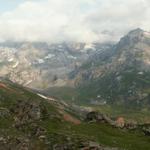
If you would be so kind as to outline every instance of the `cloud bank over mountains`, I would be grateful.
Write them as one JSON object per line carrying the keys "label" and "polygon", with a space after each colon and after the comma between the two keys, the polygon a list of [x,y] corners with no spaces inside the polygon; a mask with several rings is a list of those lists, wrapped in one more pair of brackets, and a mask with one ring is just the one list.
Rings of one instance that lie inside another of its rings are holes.
{"label": "cloud bank over mountains", "polygon": [[5,11],[0,13],[0,41],[12,40],[15,41],[33,41],[56,42],[70,41],[81,42],[97,42],[95,41],[103,42],[108,41],[117,40],[124,34],[130,30],[139,27],[149,31],[150,29],[150,4],[149,0],[92,0],[28,0],[24,1],[12,10]]}

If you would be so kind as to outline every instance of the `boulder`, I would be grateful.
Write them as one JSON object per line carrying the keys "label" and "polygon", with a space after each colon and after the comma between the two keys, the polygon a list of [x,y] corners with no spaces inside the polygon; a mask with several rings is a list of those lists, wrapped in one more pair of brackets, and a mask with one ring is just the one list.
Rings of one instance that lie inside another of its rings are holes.
{"label": "boulder", "polygon": [[123,128],[125,125],[125,121],[123,117],[118,117],[116,121],[116,127]]}
{"label": "boulder", "polygon": [[29,101],[18,101],[16,105],[11,108],[11,112],[13,115],[15,123],[15,126],[18,127],[27,123],[28,123],[42,119],[46,116],[48,116],[47,111],[47,109],[45,107],[40,104],[36,102],[36,103]]}
{"label": "boulder", "polygon": [[98,122],[107,123],[111,125],[115,125],[115,121],[114,121],[106,115],[95,111],[93,111],[91,112],[86,115],[86,119],[85,120],[89,122]]}
{"label": "boulder", "polygon": [[0,107],[0,117],[5,118],[3,117],[8,117],[10,114],[9,110],[6,108]]}

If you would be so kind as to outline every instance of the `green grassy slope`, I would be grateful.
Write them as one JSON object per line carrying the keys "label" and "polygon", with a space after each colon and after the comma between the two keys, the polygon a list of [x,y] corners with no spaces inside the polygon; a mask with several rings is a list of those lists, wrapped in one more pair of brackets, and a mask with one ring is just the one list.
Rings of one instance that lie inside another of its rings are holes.
{"label": "green grassy slope", "polygon": [[[111,147],[118,147],[119,149],[134,150],[143,150],[150,149],[150,137],[146,137],[141,131],[130,131],[114,128],[106,124],[98,123],[94,123],[90,124],[83,121],[81,124],[74,124],[70,122],[65,121],[62,116],[59,112],[58,107],[53,103],[48,102],[38,96],[33,92],[20,86],[14,84],[8,81],[0,82],[0,144],[0,149],[5,150],[10,148],[16,150],[16,149],[20,150],[22,145],[28,146],[31,149],[40,150],[44,150],[53,149],[53,145],[65,145],[70,144],[71,149],[77,150],[81,148],[85,142],[90,141],[95,141],[103,145]],[[40,108],[41,118],[34,118],[39,112],[38,111]],[[34,117],[32,115],[32,113],[36,113]],[[17,119],[20,119],[19,125]],[[44,139],[41,139],[41,136],[44,136]],[[5,142],[3,143],[3,139],[4,138]]]}

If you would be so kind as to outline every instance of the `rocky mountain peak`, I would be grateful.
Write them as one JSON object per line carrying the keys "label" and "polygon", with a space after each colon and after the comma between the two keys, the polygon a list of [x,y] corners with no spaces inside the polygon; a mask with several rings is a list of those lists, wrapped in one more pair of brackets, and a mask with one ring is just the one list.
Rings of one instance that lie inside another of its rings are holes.
{"label": "rocky mountain peak", "polygon": [[137,28],[133,30],[128,33],[128,35],[134,36],[132,35],[136,36],[140,35],[144,33],[144,29],[143,31],[141,28]]}
{"label": "rocky mountain peak", "polygon": [[122,38],[121,37],[119,44],[118,42],[119,47],[129,46],[129,47],[133,46],[138,43],[143,41],[146,37],[145,35],[145,31],[139,28],[135,29],[131,31],[126,35]]}

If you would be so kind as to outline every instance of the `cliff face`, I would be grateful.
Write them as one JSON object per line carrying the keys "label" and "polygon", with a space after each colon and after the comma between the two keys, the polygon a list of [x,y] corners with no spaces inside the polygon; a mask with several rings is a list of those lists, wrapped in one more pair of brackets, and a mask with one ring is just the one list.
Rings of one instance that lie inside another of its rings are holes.
{"label": "cliff face", "polygon": [[73,78],[75,85],[80,89],[80,93],[83,99],[95,99],[99,98],[100,101],[106,100],[109,103],[124,103],[129,105],[136,106],[149,105],[150,79],[150,33],[144,31],[140,29],[137,29],[130,32],[125,36],[112,48],[105,51],[100,52],[99,54],[95,55],[89,60],[81,67],[72,74],[71,75]]}

